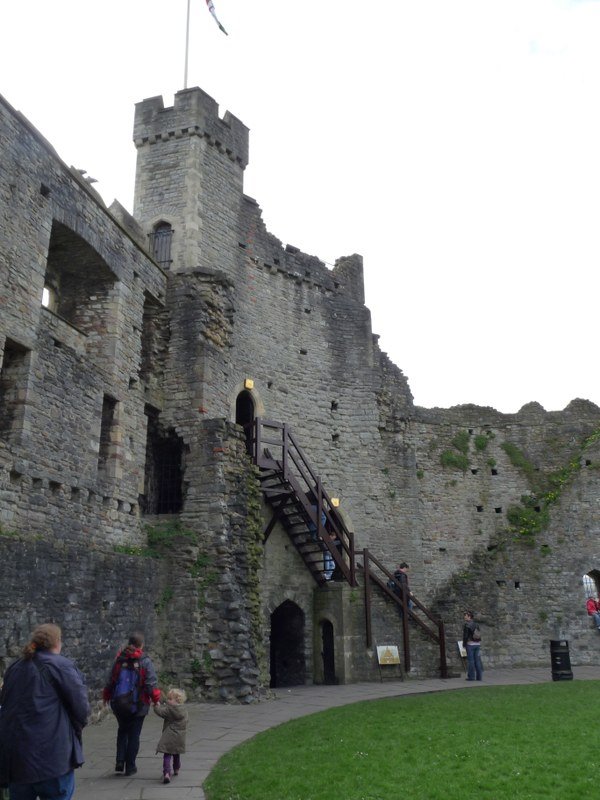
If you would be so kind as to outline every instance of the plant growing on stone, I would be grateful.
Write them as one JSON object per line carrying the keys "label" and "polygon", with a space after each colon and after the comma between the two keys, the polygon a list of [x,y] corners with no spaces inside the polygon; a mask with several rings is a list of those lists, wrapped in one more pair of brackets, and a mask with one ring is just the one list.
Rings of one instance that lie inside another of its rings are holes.
{"label": "plant growing on stone", "polygon": [[162,523],[155,526],[147,525],[145,529],[146,530],[148,545],[148,554],[153,557],[158,558],[162,556],[166,550],[171,549],[175,541],[183,537],[193,543],[197,540],[196,534],[182,525],[179,519]]}
{"label": "plant growing on stone", "polygon": [[535,467],[526,457],[519,447],[513,443],[506,441],[502,443],[501,447],[508,457],[511,464],[522,472],[528,479],[531,483],[533,481],[535,474]]}
{"label": "plant growing on stone", "polygon": [[[509,530],[517,537],[532,542],[536,534],[547,527],[550,522],[550,507],[559,502],[563,488],[570,484],[580,469],[584,451],[600,439],[600,428],[583,440],[577,453],[573,455],[565,466],[546,475],[536,472],[533,465],[516,445],[506,441],[502,445],[512,464],[523,472],[527,477],[533,490],[532,494],[522,496],[520,505],[511,506],[507,511],[507,517],[510,524]],[[549,551],[541,551],[547,555]]]}
{"label": "plant growing on stone", "polygon": [[113,550],[114,552],[126,555],[141,556],[145,556],[147,557],[151,555],[148,549],[140,546],[124,545],[114,545]]}
{"label": "plant growing on stone", "polygon": [[464,430],[458,432],[453,438],[451,442],[453,450],[448,449],[443,451],[440,456],[440,462],[442,466],[460,470],[465,473],[469,466],[469,462],[467,454],[469,447],[469,435],[468,431]]}
{"label": "plant growing on stone", "polygon": [[489,441],[489,437],[483,434],[479,434],[474,437],[474,446],[477,451],[484,451],[487,447]]}
{"label": "plant growing on stone", "polygon": [[259,485],[254,471],[247,474],[245,486],[247,514],[246,521],[247,537],[246,541],[248,578],[252,583],[248,595],[248,603],[250,612],[252,636],[258,665],[261,670],[261,678],[266,681],[267,664],[263,636],[263,621],[261,607],[261,597],[259,585],[259,572],[264,548],[263,542],[262,498]]}
{"label": "plant growing on stone", "polygon": [[172,599],[174,595],[174,590],[170,587],[166,587],[161,594],[159,600],[155,605],[155,609],[159,615],[164,612],[167,606]]}
{"label": "plant growing on stone", "polygon": [[440,456],[440,461],[443,467],[447,467],[461,470],[461,471],[466,472],[469,466],[469,462],[467,456],[461,453],[458,453],[452,450],[444,450]]}
{"label": "plant growing on stone", "polygon": [[465,455],[467,455],[469,447],[469,435],[468,431],[464,430],[458,432],[454,437],[451,442],[454,448]]}

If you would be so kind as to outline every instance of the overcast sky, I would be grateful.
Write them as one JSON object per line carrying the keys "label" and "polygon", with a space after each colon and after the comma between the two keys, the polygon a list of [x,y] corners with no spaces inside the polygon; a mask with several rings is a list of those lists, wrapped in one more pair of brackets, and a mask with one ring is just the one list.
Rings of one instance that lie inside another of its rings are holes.
{"label": "overcast sky", "polygon": [[[267,228],[279,238],[332,264],[338,256],[359,252],[364,258],[367,301],[381,346],[407,376],[417,405],[439,407],[472,402],[510,412],[535,399],[548,410],[562,409],[575,396],[600,402],[600,380],[597,373],[600,240],[600,0],[214,0],[216,12],[230,36],[222,35],[202,0],[192,0],[188,86],[200,86],[250,127],[250,165],[246,170],[245,191],[259,202]],[[131,211],[135,163],[131,138],[134,102],[161,93],[167,106],[183,86],[186,0],[104,0],[99,4],[74,0],[14,0],[3,5],[0,39],[0,93],[42,132],[66,162],[89,172],[107,203],[116,197]]]}

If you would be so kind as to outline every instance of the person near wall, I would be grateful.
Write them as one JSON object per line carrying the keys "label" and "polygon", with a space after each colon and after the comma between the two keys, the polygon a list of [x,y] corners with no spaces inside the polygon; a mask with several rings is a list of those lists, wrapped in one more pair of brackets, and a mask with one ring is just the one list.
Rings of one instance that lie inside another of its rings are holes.
{"label": "person near wall", "polygon": [[[139,749],[141,730],[151,704],[158,703],[161,695],[154,667],[150,658],[144,651],[144,635],[140,632],[135,632],[130,635],[127,646],[118,652],[110,672],[107,683],[103,691],[103,699],[106,704],[110,704],[118,724],[115,771],[130,776],[137,772],[136,760]],[[133,675],[133,686],[127,704],[119,692],[123,677],[126,671]]]}
{"label": "person near wall", "polygon": [[[400,591],[395,586],[394,591],[401,597],[405,595],[408,608],[410,610],[414,607],[414,603],[412,599],[412,593],[410,592],[408,575],[409,567],[407,562],[403,561],[398,566],[394,574],[395,583],[400,587]],[[399,612],[402,614],[402,607]]]}
{"label": "person near wall", "polygon": [[596,626],[599,631],[600,629],[600,600],[594,597],[589,597],[586,603],[586,608],[588,616],[592,617]]}
{"label": "person near wall", "polygon": [[185,753],[186,743],[186,733],[188,714],[184,706],[186,699],[186,693],[180,688],[171,688],[167,693],[166,704],[154,705],[154,712],[163,719],[162,734],[157,746],[157,753],[163,753],[163,783],[167,784],[171,782],[171,778],[178,775],[181,767],[181,755]]}
{"label": "person near wall", "polygon": [[[325,512],[322,508],[320,514],[322,534],[321,538],[319,539],[316,523],[311,520],[308,523],[308,530],[313,541],[318,542],[323,554],[323,575],[326,580],[331,580],[335,567],[335,562],[322,537],[327,536],[331,538],[326,530],[327,520]],[[317,500],[311,489],[305,494],[310,503],[313,513],[316,519],[318,512]]]}
{"label": "person near wall", "polygon": [[463,646],[466,650],[467,654],[467,676],[466,680],[473,681],[473,680],[482,681],[483,669],[481,655],[481,636],[479,627],[474,618],[473,612],[468,610],[464,612],[463,641]]}
{"label": "person near wall", "polygon": [[74,792],[74,769],[84,763],[81,735],[90,711],[87,689],[82,675],[73,662],[61,654],[62,636],[60,627],[47,622],[35,628],[19,659],[7,669],[0,695],[0,785],[8,786],[10,800],[70,800]]}

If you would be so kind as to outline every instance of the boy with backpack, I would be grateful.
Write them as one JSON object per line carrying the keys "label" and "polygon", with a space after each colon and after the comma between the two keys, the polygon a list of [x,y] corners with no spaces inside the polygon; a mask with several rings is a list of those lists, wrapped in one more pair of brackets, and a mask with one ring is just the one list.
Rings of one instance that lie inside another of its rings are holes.
{"label": "boy with backpack", "polygon": [[139,749],[139,741],[143,724],[151,703],[155,705],[160,699],[160,692],[154,667],[150,658],[143,652],[144,638],[143,633],[135,632],[129,638],[127,646],[118,652],[113,665],[106,685],[103,691],[103,701],[110,704],[118,723],[115,772],[131,776],[137,772],[136,759]]}

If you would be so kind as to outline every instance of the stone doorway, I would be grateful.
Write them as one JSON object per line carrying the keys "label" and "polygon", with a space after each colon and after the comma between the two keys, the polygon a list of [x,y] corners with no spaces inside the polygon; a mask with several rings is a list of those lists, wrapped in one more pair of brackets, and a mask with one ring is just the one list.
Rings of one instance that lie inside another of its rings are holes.
{"label": "stone doorway", "polygon": [[335,672],[335,661],[334,632],[333,625],[329,620],[325,620],[321,622],[322,658],[323,660],[323,682],[327,685],[334,685],[338,683]]}
{"label": "stone doorway", "polygon": [[305,621],[303,612],[293,601],[285,600],[271,615],[270,654],[270,673],[271,677],[270,686],[274,688],[300,685],[304,685],[306,681],[306,672],[304,634]]}
{"label": "stone doorway", "polygon": [[235,422],[243,428],[245,437],[246,449],[249,455],[253,454],[252,450],[253,424],[255,416],[255,405],[251,394],[248,390],[244,390],[238,394],[236,401],[236,415]]}

